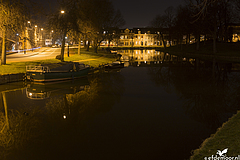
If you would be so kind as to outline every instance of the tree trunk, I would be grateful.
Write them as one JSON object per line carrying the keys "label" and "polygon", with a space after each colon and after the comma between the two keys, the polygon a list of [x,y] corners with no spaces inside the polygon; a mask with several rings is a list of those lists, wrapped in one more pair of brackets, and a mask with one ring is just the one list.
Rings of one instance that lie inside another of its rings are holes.
{"label": "tree trunk", "polygon": [[205,33],[204,40],[204,47],[206,45],[207,37],[207,35]]}
{"label": "tree trunk", "polygon": [[215,20],[213,21],[215,21],[213,35],[213,54],[215,55],[217,51],[216,46],[217,32],[217,18],[215,14]]}
{"label": "tree trunk", "polygon": [[90,44],[89,40],[86,46],[86,51],[89,51],[89,44],[90,46],[89,42]]}
{"label": "tree trunk", "polygon": [[5,65],[6,63],[6,28],[4,25],[2,32],[2,52],[1,61],[1,65]]}
{"label": "tree trunk", "polygon": [[197,43],[196,50],[199,50],[200,44],[200,36],[201,35],[197,34]]}
{"label": "tree trunk", "polygon": [[180,39],[181,51],[183,50],[183,36],[181,34],[180,38],[181,37]]}
{"label": "tree trunk", "polygon": [[166,49],[166,45],[164,39],[162,32],[160,35],[161,35],[162,40],[164,47],[164,49]]}
{"label": "tree trunk", "polygon": [[[93,45],[91,46],[94,46],[94,52],[97,53],[98,53],[98,40],[95,40]],[[100,43],[99,44],[100,46]]]}
{"label": "tree trunk", "polygon": [[217,26],[215,26],[213,36],[213,54],[215,55],[217,51],[216,46],[217,32],[216,34],[217,30]]}
{"label": "tree trunk", "polygon": [[94,48],[94,52],[97,53],[98,53],[98,46],[95,46]]}
{"label": "tree trunk", "polygon": [[79,41],[78,50],[78,55],[81,55],[80,50],[81,52],[81,37],[79,37]]}
{"label": "tree trunk", "polygon": [[65,61],[64,60],[64,54],[65,46],[65,42],[66,32],[64,32],[63,37],[63,39],[61,49],[61,62]]}

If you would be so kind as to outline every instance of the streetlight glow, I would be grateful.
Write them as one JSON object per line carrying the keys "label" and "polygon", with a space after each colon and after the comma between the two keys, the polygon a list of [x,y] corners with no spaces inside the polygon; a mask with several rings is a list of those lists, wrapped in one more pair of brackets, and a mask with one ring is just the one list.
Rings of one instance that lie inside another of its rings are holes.
{"label": "streetlight glow", "polygon": [[32,22],[28,21],[29,24]]}
{"label": "streetlight glow", "polygon": [[63,10],[61,10],[61,14],[64,14],[66,12]]}
{"label": "streetlight glow", "polygon": [[35,25],[35,28],[37,28],[37,25]]}
{"label": "streetlight glow", "polygon": [[41,28],[41,31],[43,31],[43,28]]}

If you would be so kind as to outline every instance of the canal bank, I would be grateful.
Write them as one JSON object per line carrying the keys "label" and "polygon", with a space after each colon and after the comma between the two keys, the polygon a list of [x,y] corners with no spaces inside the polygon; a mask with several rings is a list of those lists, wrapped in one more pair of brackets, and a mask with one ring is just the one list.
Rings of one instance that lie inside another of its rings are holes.
{"label": "canal bank", "polygon": [[233,116],[217,130],[217,132],[210,137],[205,140],[204,141],[201,145],[200,148],[193,151],[193,155],[190,158],[190,160],[204,160],[206,156],[207,158],[210,157],[218,155],[218,157],[222,157],[216,153],[218,150],[222,151],[226,149],[227,149],[226,156],[227,157],[238,157],[240,154],[240,128],[239,130],[240,122],[240,113],[238,110],[238,113]]}
{"label": "canal bank", "polygon": [[162,48],[158,48],[157,50],[163,52],[180,56],[183,56],[187,58],[198,58],[204,60],[210,60],[215,59],[218,61],[232,62],[236,62],[239,63],[240,61],[240,56],[239,51],[240,47],[239,46],[240,42],[230,43],[222,43],[220,42],[216,44],[217,48],[217,51],[214,55],[213,50],[213,46],[212,42],[202,42],[199,44],[199,48],[197,50],[197,44],[187,44],[189,45],[184,44],[175,46],[167,47],[166,49]]}
{"label": "canal bank", "polygon": [[23,76],[26,74],[22,73],[17,73],[19,74],[14,74],[0,75],[0,84],[2,84],[14,82],[18,82],[23,80]]}
{"label": "canal bank", "polygon": [[[48,123],[41,126],[33,125],[38,133],[43,133],[39,137],[44,143],[35,143],[33,147],[35,151],[34,158],[44,155],[38,152],[41,147],[45,153],[47,145],[50,151],[59,141],[59,139],[66,139],[66,137],[75,137],[72,139],[67,139],[65,144],[66,148],[58,149],[63,153],[71,146],[77,145],[76,153],[70,155],[77,156],[80,152],[84,160],[91,155],[101,155],[106,159],[169,159],[169,155],[171,155],[170,159],[189,159],[193,150],[198,149],[204,139],[208,138],[211,134],[215,134],[218,128],[239,110],[236,106],[239,100],[237,95],[240,95],[239,84],[240,71],[235,69],[230,71],[223,69],[216,71],[214,75],[218,81],[212,80],[212,63],[206,63],[206,65],[199,65],[199,70],[196,70],[194,61],[187,60],[183,61],[181,57],[178,58],[162,52],[149,51],[128,51],[128,57],[133,57],[135,63],[125,62],[130,63],[129,67],[121,69],[121,72],[117,71],[108,72],[101,70],[88,76],[89,83],[85,90],[77,84],[82,81],[68,81],[70,87],[64,89],[62,82],[56,84],[57,92],[53,84],[44,85],[44,90],[37,90],[43,86],[31,85],[27,85],[25,89],[12,92],[6,93],[6,100],[9,110],[16,109],[19,105],[19,112],[22,117],[26,115],[22,113],[28,113],[28,117],[36,118],[49,116]],[[82,60],[77,60],[78,54],[69,57],[73,61],[77,61],[92,65],[99,65],[108,55],[88,58],[80,56]],[[48,115],[40,116],[36,116],[30,111],[32,107],[40,106],[45,109],[49,109]],[[29,146],[35,141],[34,137],[27,142],[22,142],[25,138],[18,138],[19,132],[13,127],[16,136],[15,139],[19,139],[21,145]],[[44,94],[46,99],[36,101],[32,99],[34,94]],[[29,149],[21,147],[21,151],[16,152],[12,151],[12,156],[23,153]],[[7,85],[14,86],[15,82],[11,84],[1,85],[5,89]],[[57,132],[51,135],[52,131],[47,130],[48,127]],[[67,132],[61,131],[56,128],[66,129]],[[199,158],[200,159],[209,156],[209,153]],[[10,137],[6,132],[2,137]],[[18,125],[14,119],[12,125]],[[29,154],[23,154],[18,157],[24,157]],[[48,152],[49,157],[55,153]],[[221,151],[228,147],[219,148]],[[216,155],[215,148],[212,155]],[[92,159],[99,159],[99,157],[92,157]],[[67,123],[68,128],[63,128]],[[12,99],[18,99],[18,101],[12,101]],[[55,145],[49,146],[49,142]],[[123,57],[127,55],[125,51]],[[117,158],[116,155],[122,155]],[[83,121],[84,125],[80,126]]]}
{"label": "canal bank", "polygon": [[[1,65],[0,68],[0,84],[8,83],[13,82],[22,81],[24,76],[26,72],[26,66],[31,65],[57,64],[62,61],[55,59],[48,59],[44,60],[31,61],[21,62],[16,62],[8,63],[7,61],[7,65]],[[103,51],[99,51],[99,53],[95,53],[92,51],[81,51],[81,55],[77,55],[77,49],[72,49],[73,54],[69,57],[65,54],[65,61],[68,62],[79,62],[84,63],[91,66],[92,67],[96,68],[104,64],[110,63],[116,59],[116,55],[114,54],[110,54]]]}

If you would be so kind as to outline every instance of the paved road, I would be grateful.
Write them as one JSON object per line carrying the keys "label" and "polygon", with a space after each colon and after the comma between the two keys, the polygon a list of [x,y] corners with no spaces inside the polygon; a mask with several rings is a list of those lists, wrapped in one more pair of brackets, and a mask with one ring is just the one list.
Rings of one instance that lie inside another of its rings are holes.
{"label": "paved road", "polygon": [[[60,55],[61,49],[59,48],[53,48],[47,47],[43,47],[43,48],[33,51],[29,51],[25,54],[22,52],[12,54],[8,55],[7,56],[6,61],[9,62],[18,62],[31,61],[40,60],[49,59],[53,59],[58,55]],[[66,51],[65,49],[65,53],[67,53]]]}

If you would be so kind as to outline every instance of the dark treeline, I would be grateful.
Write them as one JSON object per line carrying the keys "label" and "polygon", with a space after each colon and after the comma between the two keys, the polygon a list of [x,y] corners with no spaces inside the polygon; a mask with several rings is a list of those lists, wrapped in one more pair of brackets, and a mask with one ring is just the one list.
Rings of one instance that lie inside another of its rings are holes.
{"label": "dark treeline", "polygon": [[185,44],[189,44],[190,40],[190,35],[194,35],[197,44],[195,49],[199,50],[200,36],[204,36],[204,41],[209,40],[213,40],[213,51],[214,55],[217,51],[216,46],[216,41],[229,42],[232,38],[232,32],[229,28],[229,24],[238,22],[240,18],[238,14],[240,9],[240,1],[238,0],[188,0],[184,6],[178,6],[177,8],[169,7],[165,10],[165,13],[161,15],[157,15],[150,23],[150,27],[162,29],[167,28],[169,33],[168,40],[170,41],[176,39],[178,44],[183,44],[183,36],[185,36],[184,41]]}

